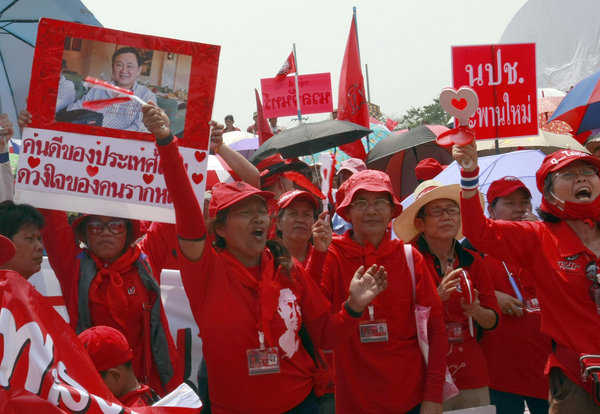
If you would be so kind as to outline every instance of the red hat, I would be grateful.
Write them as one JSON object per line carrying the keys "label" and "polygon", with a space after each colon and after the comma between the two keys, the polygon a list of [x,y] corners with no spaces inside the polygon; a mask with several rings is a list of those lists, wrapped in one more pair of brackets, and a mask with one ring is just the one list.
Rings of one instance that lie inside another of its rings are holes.
{"label": "red hat", "polygon": [[[128,219],[123,219],[130,222],[131,222],[133,235],[133,240],[136,240],[144,235],[141,229],[141,224],[138,220]],[[100,216],[95,214],[81,214],[75,218],[71,225],[73,230],[77,235],[78,227],[86,218],[94,216]]]}
{"label": "red hat", "polygon": [[277,179],[280,178],[283,173],[287,171],[299,171],[305,168],[309,168],[307,164],[295,158],[284,160],[278,152],[265,158],[256,164],[256,168],[259,170],[261,179],[261,187],[266,187],[274,184]]}
{"label": "red hat", "polygon": [[85,330],[77,336],[86,349],[97,370],[104,371],[126,363],[133,359],[133,353],[124,335],[119,331],[111,327],[98,325]]}
{"label": "red hat", "polygon": [[280,196],[278,200],[277,207],[278,211],[286,208],[294,201],[299,199],[303,199],[309,201],[313,206],[316,210],[318,207],[318,202],[313,194],[307,191],[297,190],[293,190],[284,193]]}
{"label": "red hat", "polygon": [[0,265],[5,263],[12,259],[16,252],[16,248],[10,239],[0,234]]}
{"label": "red hat", "polygon": [[350,158],[341,162],[337,174],[344,170],[350,171],[353,174],[363,171],[367,169],[367,167],[363,160],[356,158]]}
{"label": "red hat", "polygon": [[336,211],[344,220],[349,221],[347,214],[353,198],[357,191],[362,190],[373,192],[388,192],[395,207],[391,217],[397,217],[402,211],[402,206],[394,194],[392,184],[389,176],[385,172],[367,169],[354,174],[339,187],[336,196],[337,204]]}
{"label": "red hat", "polygon": [[528,196],[531,197],[531,193],[524,183],[516,177],[512,176],[506,176],[492,182],[487,192],[487,200],[488,204],[492,204],[497,198],[507,196],[519,189],[525,190]]}
{"label": "red hat", "polygon": [[536,183],[539,191],[543,194],[544,192],[544,183],[546,178],[549,174],[558,170],[576,161],[583,161],[594,166],[600,170],[600,159],[597,158],[587,153],[575,150],[562,149],[546,156],[536,174]]}
{"label": "red hat", "polygon": [[252,186],[242,181],[238,181],[233,183],[218,183],[213,186],[212,190],[212,194],[209,205],[209,217],[216,217],[217,212],[227,208],[251,196],[258,196],[262,198],[267,202],[274,198],[274,194],[271,192],[259,190]]}
{"label": "red hat", "polygon": [[439,161],[433,158],[425,158],[418,163],[415,168],[415,173],[417,180],[424,181],[432,179],[444,170],[447,166],[439,163]]}

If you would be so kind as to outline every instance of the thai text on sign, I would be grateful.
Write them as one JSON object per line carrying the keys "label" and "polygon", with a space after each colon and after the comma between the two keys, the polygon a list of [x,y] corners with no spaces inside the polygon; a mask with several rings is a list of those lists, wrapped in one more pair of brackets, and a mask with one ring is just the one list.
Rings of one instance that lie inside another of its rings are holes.
{"label": "thai text on sign", "polygon": [[[266,118],[297,115],[296,89],[294,76],[289,76],[281,80],[274,78],[261,79],[261,86],[263,106]],[[302,114],[332,112],[333,108],[330,73],[319,73],[315,74],[300,75],[298,78],[300,95],[300,107]]]}

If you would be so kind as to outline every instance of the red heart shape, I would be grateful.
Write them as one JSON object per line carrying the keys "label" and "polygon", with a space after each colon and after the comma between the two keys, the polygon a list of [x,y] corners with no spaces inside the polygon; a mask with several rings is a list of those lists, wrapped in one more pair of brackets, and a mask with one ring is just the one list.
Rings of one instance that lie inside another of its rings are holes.
{"label": "red heart shape", "polygon": [[36,137],[38,136],[38,133],[35,133],[33,134],[35,138]]}
{"label": "red heart shape", "polygon": [[101,141],[96,141],[97,145],[100,145],[101,143]]}
{"label": "red heart shape", "polygon": [[202,162],[206,157],[206,152],[196,151],[194,155],[198,162]]}
{"label": "red heart shape", "polygon": [[202,173],[197,174],[195,173],[192,174],[192,179],[195,184],[198,184],[202,182],[204,177]]}
{"label": "red heart shape", "polygon": [[86,168],[86,172],[92,177],[96,175],[97,174],[99,170],[98,166],[94,166],[88,165]]}
{"label": "red heart shape", "polygon": [[141,147],[140,150],[143,151],[146,149],[143,147]]}
{"label": "red heart shape", "polygon": [[154,179],[154,175],[152,174],[143,174],[143,180],[146,184],[150,184],[153,180]]}
{"label": "red heart shape", "polygon": [[324,169],[323,172],[323,176],[326,178],[328,178],[328,169]]}
{"label": "red heart shape", "polygon": [[40,158],[29,156],[27,162],[28,160],[28,163],[31,168],[35,168],[39,165],[41,161]]}
{"label": "red heart shape", "polygon": [[463,110],[467,105],[467,100],[464,98],[459,99],[461,100],[453,99],[451,101],[451,105],[460,110]]}

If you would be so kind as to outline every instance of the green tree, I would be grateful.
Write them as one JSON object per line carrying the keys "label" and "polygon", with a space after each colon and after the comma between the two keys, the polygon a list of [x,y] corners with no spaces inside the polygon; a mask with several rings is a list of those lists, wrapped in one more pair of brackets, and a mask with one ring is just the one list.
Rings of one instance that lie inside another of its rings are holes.
{"label": "green tree", "polygon": [[407,128],[413,128],[420,125],[427,124],[434,124],[445,125],[449,122],[451,118],[441,107],[439,103],[439,98],[435,98],[432,104],[421,107],[412,107],[407,110],[405,114],[398,119],[395,120],[399,122],[398,128],[402,129]]}

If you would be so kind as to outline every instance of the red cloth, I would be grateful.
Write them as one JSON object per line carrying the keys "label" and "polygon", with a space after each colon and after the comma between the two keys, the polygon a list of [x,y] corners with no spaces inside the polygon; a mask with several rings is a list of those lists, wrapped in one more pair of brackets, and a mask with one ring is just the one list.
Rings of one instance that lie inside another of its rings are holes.
{"label": "red cloth", "polygon": [[[557,223],[535,222],[491,221],[485,217],[477,197],[461,200],[461,210],[463,218],[463,231],[473,245],[485,252],[493,254],[496,258],[510,262],[529,271],[533,278],[541,309],[541,331],[558,343],[578,353],[600,354],[600,318],[589,292],[591,283],[585,275],[585,268],[590,262],[599,260],[592,251],[586,248],[574,231],[563,220]],[[560,367],[571,380],[582,386],[581,377],[578,372],[567,370],[550,354],[549,367]]]}
{"label": "red cloth", "polygon": [[[544,368],[551,350],[551,339],[540,332],[540,312],[529,312],[525,311],[522,317],[502,315],[502,319],[497,328],[491,331],[485,331],[480,343],[487,361],[490,380],[490,388],[501,391],[543,399],[548,398],[548,381],[544,374]],[[493,280],[495,290],[517,297],[510,283],[505,269],[502,262],[486,254],[484,262]],[[523,269],[510,264],[506,264],[512,275],[525,301],[537,298],[532,276]]]}
{"label": "red cloth", "polygon": [[[279,413],[287,411],[301,403],[313,389],[315,364],[307,352],[300,343],[296,351],[285,354],[290,342],[286,342],[286,323],[277,308],[269,324],[271,344],[265,334],[265,346],[278,346],[280,358],[280,373],[250,376],[248,372],[247,350],[259,348],[258,328],[260,320],[259,295],[255,288],[257,283],[250,280],[251,272],[232,262],[233,258],[228,253],[215,250],[208,239],[200,260],[191,263],[178,251],[183,283],[190,302],[193,314],[202,336],[204,355],[206,359],[210,384],[209,388],[212,411],[216,414],[246,412]],[[292,272],[293,282],[279,272],[274,273],[273,280],[277,288],[275,300],[279,301],[280,307],[290,305],[282,302],[286,293],[296,296],[296,305],[299,309],[297,325],[294,330],[293,343],[299,340],[297,333],[301,323],[306,327],[316,347],[332,349],[338,341],[343,341],[356,330],[357,320],[349,317],[343,309],[331,315],[329,311],[330,305],[298,262],[294,260]],[[273,258],[266,251],[261,260],[262,269],[273,268]],[[255,276],[265,275],[257,271]]]}
{"label": "red cloth", "polygon": [[[352,21],[341,70],[339,87],[337,119],[349,121],[363,126],[369,129],[369,113],[359,55],[356,22],[353,17]],[[340,146],[340,149],[352,157],[366,160],[366,153],[361,140],[360,140]]]}
{"label": "red cloth", "polygon": [[154,393],[152,389],[146,385],[141,384],[139,388],[119,397],[119,401],[123,404],[129,407],[141,407],[150,406],[158,400],[156,393]]}
{"label": "red cloth", "polygon": [[[464,343],[449,343],[450,348],[447,358],[448,367],[456,385],[460,390],[484,387],[489,385],[489,376],[486,361],[481,348],[476,339],[476,331],[474,337],[470,336],[468,318],[464,313],[460,301],[460,296],[455,293],[444,303],[444,323],[459,323],[462,328]],[[479,293],[479,300],[481,306],[495,311],[499,317],[500,314],[491,279],[482,259],[476,254],[472,254],[461,247],[459,243],[455,245],[458,259],[455,263],[455,268],[461,267],[467,270],[475,288]],[[428,267],[434,276],[436,285],[440,283],[442,278],[441,269],[437,260],[430,252],[422,236],[416,243],[424,257]]]}
{"label": "red cloth", "polygon": [[294,52],[292,51],[276,75],[276,78],[280,80],[285,78],[285,77],[291,73],[295,73],[296,71]]}
{"label": "red cloth", "polygon": [[[127,299],[126,307],[121,314],[119,322],[112,317],[116,310],[110,310],[106,303],[90,300],[89,304],[92,324],[109,326],[119,330],[124,334],[134,353],[133,368],[139,378],[150,377],[148,382],[154,390],[168,391],[180,384],[181,380],[176,374],[166,388],[163,388],[155,368],[148,371],[144,370],[145,360],[152,361],[149,339],[144,340],[144,330],[146,326],[144,314],[154,296],[150,296],[142,282],[134,265],[119,275],[123,281],[121,288]],[[82,251],[79,247],[65,213],[51,210],[41,210],[44,216],[45,222],[42,234],[49,261],[59,281],[69,316],[71,326],[75,331],[78,321],[78,296],[80,264],[79,256]],[[146,255],[154,274],[155,279],[160,280],[160,273],[168,259],[169,252],[155,233],[157,226],[153,232],[152,227],[138,246]],[[178,360],[175,346],[171,337],[167,335],[171,361],[176,369]],[[99,286],[100,292],[108,288],[108,280],[104,278],[104,283]],[[163,310],[161,317],[164,326],[169,327]],[[121,328],[121,324],[125,324],[126,329]]]}
{"label": "red cloth", "polygon": [[259,137],[259,145],[261,145],[269,139],[274,135],[268,122],[264,114],[263,107],[257,90],[255,88],[255,93],[257,109],[256,130]]}
{"label": "red cloth", "polygon": [[[329,249],[322,275],[321,287],[335,309],[347,299],[349,284],[357,268],[362,265],[368,267],[373,264],[383,265],[388,273],[388,287],[373,302],[375,319],[385,319],[388,325],[389,342],[361,343],[358,331],[335,349],[336,412],[344,413],[359,412],[363,413],[406,412],[424,400],[441,402],[447,347],[447,339],[442,317],[442,306],[433,283],[433,278],[425,265],[421,254],[413,249],[416,284],[416,299],[419,305],[431,306],[431,314],[428,327],[430,348],[429,353],[429,363],[426,368],[417,340],[411,278],[403,250],[403,241],[391,240],[388,233],[376,249],[371,244],[364,247],[352,240],[349,231],[342,236],[335,235]],[[361,320],[369,320],[369,315],[366,311]]]}

